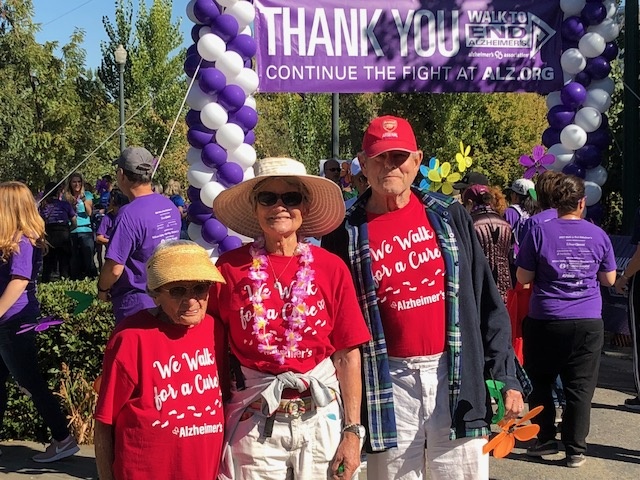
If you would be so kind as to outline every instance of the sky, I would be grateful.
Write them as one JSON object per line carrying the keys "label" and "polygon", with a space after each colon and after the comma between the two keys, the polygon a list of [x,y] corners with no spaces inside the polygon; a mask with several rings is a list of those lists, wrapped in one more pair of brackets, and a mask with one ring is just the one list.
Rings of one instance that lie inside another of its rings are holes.
{"label": "sky", "polygon": [[[63,2],[48,0],[33,0],[34,10],[34,21],[40,24],[40,32],[36,35],[36,39],[40,44],[49,41],[58,41],[59,46],[67,45],[75,28],[82,28],[85,33],[85,39],[82,45],[86,52],[86,64],[88,68],[94,69],[100,65],[102,56],[99,42],[108,40],[102,21],[102,16],[107,16],[114,24],[115,14],[115,0],[67,0]],[[187,18],[185,11],[188,0],[173,0],[173,9],[172,22],[182,17],[182,26],[183,37],[186,47],[191,41],[189,33],[193,23]],[[138,4],[138,0],[133,0],[134,7]],[[151,4],[152,0],[146,0],[147,5]]]}

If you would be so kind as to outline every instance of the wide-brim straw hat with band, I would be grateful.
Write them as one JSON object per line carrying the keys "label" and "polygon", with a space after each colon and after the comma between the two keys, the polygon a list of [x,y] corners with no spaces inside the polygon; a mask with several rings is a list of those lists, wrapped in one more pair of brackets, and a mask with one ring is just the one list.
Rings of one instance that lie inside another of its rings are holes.
{"label": "wide-brim straw hat with band", "polygon": [[215,199],[213,205],[213,212],[217,219],[232,230],[248,237],[255,238],[263,234],[255,213],[253,198],[253,190],[258,183],[270,177],[293,177],[306,187],[309,195],[307,202],[307,213],[303,215],[303,221],[297,233],[299,237],[320,237],[329,233],[337,228],[344,220],[345,206],[340,187],[335,183],[323,177],[307,174],[305,166],[301,162],[288,158],[266,158],[258,161],[254,166],[255,177],[221,192]]}
{"label": "wide-brim straw hat with band", "polygon": [[223,276],[213,263],[204,248],[191,241],[183,240],[178,240],[160,244],[146,264],[147,278],[147,287],[149,291],[153,291],[167,284],[174,282],[216,282],[225,283]]}

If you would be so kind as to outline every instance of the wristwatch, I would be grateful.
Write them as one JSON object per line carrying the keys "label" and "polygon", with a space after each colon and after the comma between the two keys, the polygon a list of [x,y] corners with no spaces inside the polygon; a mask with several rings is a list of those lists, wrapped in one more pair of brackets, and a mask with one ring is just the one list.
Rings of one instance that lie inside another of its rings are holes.
{"label": "wristwatch", "polygon": [[350,424],[345,426],[342,430],[343,433],[348,432],[355,434],[360,440],[364,439],[366,435],[366,430],[364,426],[360,424]]}

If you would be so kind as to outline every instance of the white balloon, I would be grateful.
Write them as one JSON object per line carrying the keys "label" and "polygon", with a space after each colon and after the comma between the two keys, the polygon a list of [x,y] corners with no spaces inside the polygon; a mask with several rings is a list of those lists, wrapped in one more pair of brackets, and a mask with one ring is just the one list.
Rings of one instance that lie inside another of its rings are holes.
{"label": "white balloon", "polygon": [[201,188],[200,194],[200,198],[203,204],[211,208],[215,199],[221,192],[225,190],[225,187],[217,181],[210,181]]}
{"label": "white balloon", "polygon": [[244,142],[244,133],[242,129],[239,125],[232,123],[227,123],[219,128],[216,133],[215,138],[217,143],[228,151],[232,151],[238,148]]}
{"label": "white balloon", "polygon": [[603,113],[607,111],[611,104],[611,97],[605,90],[598,88],[587,90],[587,95],[585,100],[583,103],[583,107],[592,107],[596,109],[601,113]]}
{"label": "white balloon", "polygon": [[588,27],[587,31],[597,33],[601,35],[604,38],[605,42],[610,42],[614,40],[618,37],[620,30],[620,26],[614,19],[610,18],[606,18],[599,24]]}
{"label": "white balloon", "polygon": [[250,95],[254,93],[257,89],[259,84],[259,80],[258,75],[253,69],[249,68],[243,68],[239,74],[234,78],[227,83],[234,84],[240,86],[246,95]]}
{"label": "white balloon", "polygon": [[197,43],[197,51],[203,59],[212,62],[216,61],[226,52],[226,43],[218,35],[211,33],[207,33],[201,36]]}
{"label": "white balloon", "polygon": [[234,231],[230,229],[228,229],[228,235],[232,236],[236,236],[240,238],[243,244],[251,243],[254,239],[250,237],[245,236]]}
{"label": "white balloon", "polygon": [[603,79],[597,80],[593,80],[587,88],[588,91],[599,88],[606,92],[610,95],[612,95],[615,89],[615,83],[613,79],[609,76],[608,76]]}
{"label": "white balloon", "polygon": [[[255,97],[251,95],[248,95],[244,103],[245,106],[249,106],[251,108],[255,110],[257,110],[257,103]],[[558,93],[558,99],[559,97],[559,92],[556,93]],[[551,95],[556,92],[553,92]]]}
{"label": "white balloon", "polygon": [[247,169],[252,167],[256,162],[257,156],[255,149],[250,145],[244,143],[236,149],[228,153],[227,161],[230,161],[236,163],[242,167],[243,171]]}
{"label": "white balloon", "polygon": [[233,79],[240,74],[244,67],[244,61],[240,55],[234,51],[226,51],[216,60],[215,67],[222,72],[227,80]]}
{"label": "white balloon", "polygon": [[208,104],[215,101],[217,97],[208,95],[200,89],[196,81],[191,87],[187,95],[186,102],[189,106],[191,108],[195,110],[200,111]]}
{"label": "white balloon", "polygon": [[560,0],[560,6],[561,10],[565,13],[565,17],[575,15],[580,15],[580,14],[586,3],[586,0]]}
{"label": "white balloon", "polygon": [[603,4],[606,10],[607,14],[606,13],[606,18],[613,18],[616,14],[618,10],[616,1],[614,0],[604,0]]}
{"label": "white balloon", "polygon": [[560,143],[551,146],[546,152],[555,156],[555,161],[548,168],[555,171],[562,171],[563,168],[573,160],[574,156],[574,151],[565,147]]}
{"label": "white balloon", "polygon": [[565,71],[563,71],[563,85],[566,85],[571,82],[574,81],[574,75],[571,74]]}
{"label": "white balloon", "polygon": [[586,133],[592,132],[598,129],[602,123],[602,116],[600,112],[595,108],[586,106],[580,109],[576,114],[574,119],[574,123],[583,129]]}
{"label": "white balloon", "polygon": [[196,243],[204,249],[207,250],[212,248],[212,244],[209,243],[201,237],[194,243]]}
{"label": "white balloon", "polygon": [[576,150],[580,148],[586,144],[587,136],[586,132],[580,127],[574,124],[570,124],[563,128],[560,135],[561,144],[567,148],[567,149]]}
{"label": "white balloon", "polygon": [[205,25],[199,29],[198,35],[200,39],[204,35],[212,33],[211,27],[207,25]]}
{"label": "white balloon", "polygon": [[546,97],[546,104],[548,109],[550,109],[555,106],[563,104],[562,99],[561,101],[560,91],[556,91],[549,93]]}
{"label": "white balloon", "polygon": [[240,34],[244,34],[246,35],[253,36],[253,33],[250,26],[246,26],[241,32],[240,30]]}
{"label": "white balloon", "polygon": [[585,181],[585,187],[586,205],[591,206],[597,203],[601,199],[602,193],[602,189],[599,185],[592,181]]}
{"label": "white balloon", "polygon": [[221,105],[215,102],[210,102],[202,108],[200,115],[200,119],[203,125],[212,130],[216,130],[228,122],[228,113]]}
{"label": "white balloon", "polygon": [[194,6],[196,2],[196,0],[190,0],[187,5],[186,8],[186,13],[187,17],[194,23],[197,24],[201,24],[203,23],[199,21],[195,15],[194,10]]}
{"label": "white balloon", "polygon": [[198,161],[189,167],[187,171],[187,178],[190,184],[196,188],[202,189],[206,184],[210,182],[213,177],[214,173],[213,169],[206,166],[202,161]]}
{"label": "white balloon", "polygon": [[215,264],[217,261],[220,255],[219,248],[218,250],[218,245],[215,245],[215,246],[205,249],[211,261]]}
{"label": "white balloon", "polygon": [[238,0],[217,0],[217,2],[220,6],[225,7],[230,7],[235,4]]}
{"label": "white balloon", "polygon": [[238,1],[224,11],[224,13],[232,15],[238,22],[239,26],[239,30],[242,30],[252,22],[255,18],[256,13],[255,8],[250,2],[246,1]]}
{"label": "white balloon", "polygon": [[588,32],[579,40],[578,47],[579,51],[587,58],[592,58],[596,57],[600,55],[604,52],[606,45],[604,38],[599,33],[593,32]]}
{"label": "white balloon", "polygon": [[255,178],[255,173],[254,168],[249,168],[244,172],[243,177],[243,181],[249,180],[253,178]]}
{"label": "white balloon", "polygon": [[201,231],[202,227],[201,226],[194,223],[190,223],[187,228],[187,232],[190,239],[195,242],[197,243],[202,240],[202,236]]}
{"label": "white balloon", "polygon": [[198,162],[201,161],[201,156],[202,150],[191,146],[187,152],[186,158],[187,162],[189,165],[193,165]]}
{"label": "white balloon", "polygon": [[583,54],[576,48],[570,48],[563,52],[560,59],[562,68],[564,72],[574,75],[580,72],[585,68],[586,64],[586,60]]}
{"label": "white balloon", "polygon": [[608,174],[606,169],[602,165],[598,165],[597,167],[590,169],[586,170],[585,175],[585,181],[589,181],[601,186],[605,184],[608,178]]}

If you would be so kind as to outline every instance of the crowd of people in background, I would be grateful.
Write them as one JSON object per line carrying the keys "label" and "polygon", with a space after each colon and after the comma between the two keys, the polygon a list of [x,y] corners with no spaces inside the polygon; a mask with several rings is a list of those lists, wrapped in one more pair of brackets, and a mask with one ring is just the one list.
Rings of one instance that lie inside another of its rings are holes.
{"label": "crowd of people in background", "polygon": [[[609,236],[583,217],[587,206],[583,179],[547,170],[535,180],[517,178],[503,191],[480,172],[468,171],[450,195],[421,190],[416,179],[423,157],[409,121],[388,115],[372,120],[365,132],[361,151],[350,163],[329,159],[319,165],[323,177],[307,174],[304,164],[289,158],[266,158],[255,164],[255,177],[220,193],[213,202],[218,220],[254,242],[223,254],[214,267],[204,249],[188,240],[188,207],[180,182],[171,179],[164,187],[152,179],[156,161],[147,149],[129,146],[114,163],[116,176],[105,175],[92,186],[76,171],[62,184],[50,182],[38,204],[23,182],[0,183],[0,198],[8,208],[0,223],[0,419],[7,404],[5,384],[10,373],[30,394],[52,434],[51,445],[33,460],[49,463],[74,454],[79,449],[37,367],[34,334],[17,335],[18,326],[39,316],[35,291],[41,266],[43,283],[59,278],[97,279],[98,299],[112,303],[116,325],[105,354],[96,415],[96,457],[101,478],[151,478],[350,478],[359,471],[362,448],[368,453],[368,479],[406,478],[489,479],[489,458],[483,451],[493,414],[484,380],[501,381],[505,419],[516,419],[528,407],[545,406],[534,420],[541,432],[526,454],[535,457],[558,453],[557,425],[560,421],[567,467],[581,467],[586,461],[590,413],[604,335],[600,286],[615,286],[621,291],[640,268],[639,253],[616,283],[616,264]],[[507,308],[514,292],[526,299],[517,315]]]}

